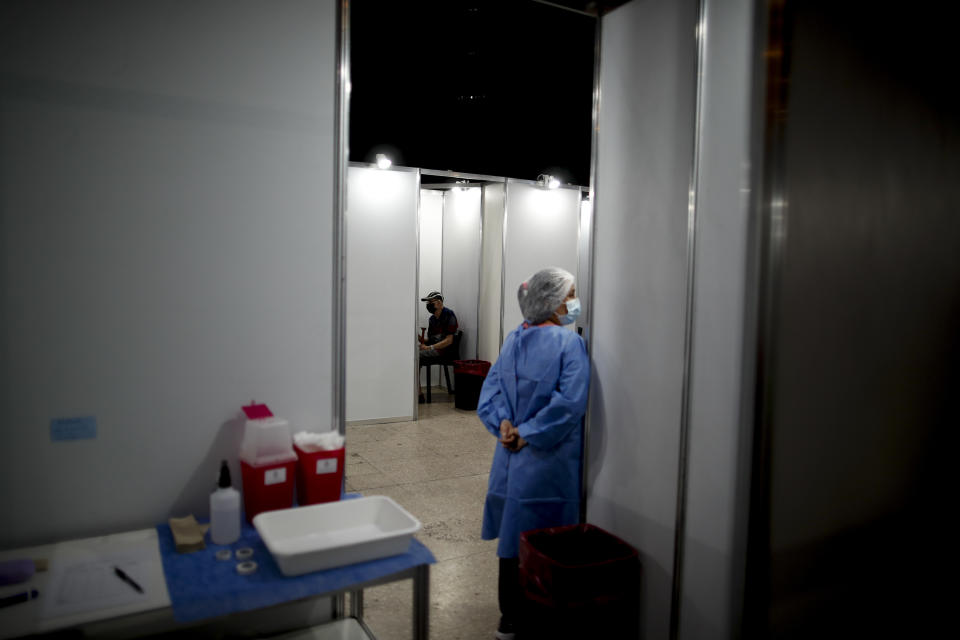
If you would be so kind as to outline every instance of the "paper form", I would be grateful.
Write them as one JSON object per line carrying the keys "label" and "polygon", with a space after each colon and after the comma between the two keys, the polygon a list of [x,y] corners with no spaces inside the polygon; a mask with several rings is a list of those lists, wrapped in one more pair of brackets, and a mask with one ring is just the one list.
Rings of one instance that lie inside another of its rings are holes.
{"label": "paper form", "polygon": [[[42,594],[44,605],[44,617],[54,617],[124,605],[147,599],[146,590],[150,582],[152,568],[149,559],[145,554],[132,551],[122,553],[92,556],[58,558],[51,568],[51,573],[46,592]],[[138,592],[129,584],[115,574],[114,567],[118,567],[144,589],[145,593]]]}

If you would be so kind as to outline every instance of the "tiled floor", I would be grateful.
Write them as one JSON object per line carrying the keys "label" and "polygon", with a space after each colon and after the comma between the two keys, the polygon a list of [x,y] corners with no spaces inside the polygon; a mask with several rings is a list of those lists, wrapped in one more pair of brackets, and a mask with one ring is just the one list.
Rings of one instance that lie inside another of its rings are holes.
{"label": "tiled floor", "polygon": [[[419,421],[377,425],[359,425],[347,427],[346,489],[366,495],[385,495],[394,499],[424,524],[417,538],[432,550],[438,562],[430,568],[430,638],[446,640],[491,640],[498,622],[496,541],[480,540],[481,517],[490,464],[497,440],[485,430],[474,412],[455,409],[451,398],[439,390],[433,392],[433,403],[421,405]],[[379,640],[403,640],[411,637],[412,582],[405,580],[364,591],[364,618]]]}

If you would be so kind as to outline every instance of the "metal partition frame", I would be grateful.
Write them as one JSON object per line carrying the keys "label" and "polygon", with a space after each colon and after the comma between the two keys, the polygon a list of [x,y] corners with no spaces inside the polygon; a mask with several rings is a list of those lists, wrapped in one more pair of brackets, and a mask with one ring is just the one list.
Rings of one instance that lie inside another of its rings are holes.
{"label": "metal partition frame", "polygon": [[[332,411],[331,422],[341,435],[345,435],[346,423],[345,417],[346,399],[345,388],[346,366],[346,347],[345,234],[344,230],[348,157],[350,81],[350,10],[349,0],[342,0],[338,5],[338,23],[340,27],[338,33],[337,88],[338,102],[335,117],[336,121],[335,144],[335,179],[333,239],[334,248],[332,276],[333,280],[332,321]],[[345,469],[341,480],[345,488],[346,476]]]}
{"label": "metal partition frame", "polygon": [[789,90],[791,21],[790,3],[758,3],[755,12],[755,54],[752,59],[754,78],[752,105],[757,114],[751,125],[751,154],[756,160],[751,171],[751,182],[755,187],[750,199],[751,219],[747,276],[751,292],[746,301],[743,380],[741,408],[741,459],[737,490],[736,543],[740,545],[735,558],[735,570],[741,571],[742,593],[737,612],[740,617],[737,629],[743,637],[761,637],[769,631],[766,622],[771,600],[769,587],[771,512],[770,494],[772,425],[778,354],[776,339],[779,326],[780,289],[787,245],[786,140],[788,122],[786,116]]}
{"label": "metal partition frame", "polygon": [[538,187],[545,190],[569,190],[582,191],[583,187],[581,185],[565,184],[560,185],[552,189],[548,187],[544,187],[541,183],[535,180],[522,179],[518,178],[505,178],[509,183],[529,185],[530,186]]}
{"label": "metal partition frame", "polygon": [[480,317],[483,271],[484,243],[484,220],[486,205],[486,191],[483,183],[477,185],[480,189],[480,205],[479,228],[480,239],[477,282],[477,300],[476,327],[476,338],[474,352],[476,359],[480,359],[479,348],[480,326]]}
{"label": "metal partition frame", "polygon": [[[589,279],[588,294],[585,304],[591,309],[583,333],[588,356],[592,364],[592,342],[593,294],[595,283],[597,196],[596,190],[597,172],[599,115],[601,100],[600,87],[602,20],[598,18],[595,26],[594,73],[591,146],[590,181],[588,192],[591,200],[592,208],[590,227],[589,250]],[[586,523],[588,493],[587,488],[587,481],[589,477],[589,437],[591,426],[591,412],[593,389],[588,390],[587,410],[584,419],[582,447],[581,493],[580,506],[580,523]],[[595,375],[591,363],[591,378]]]}
{"label": "metal partition frame", "polygon": [[[416,274],[415,283],[414,300],[418,299],[420,295],[420,247],[421,239],[420,235],[421,223],[421,210],[422,202],[421,198],[422,184],[422,174],[418,168],[417,175],[417,187],[416,191],[417,197],[415,231],[416,253],[415,266]],[[415,342],[413,358],[414,374],[415,385],[419,390],[420,380],[419,347]],[[416,303],[414,305],[414,321],[413,328],[415,336],[418,324],[418,307]],[[419,417],[419,403],[414,403],[413,414],[413,421],[418,421]],[[442,277],[442,255],[441,257],[441,279]]]}
{"label": "metal partition frame", "polygon": [[[424,169],[420,169],[422,175],[441,177],[456,178],[470,180],[474,180],[482,182],[499,182],[504,180],[504,177],[451,171]],[[451,183],[451,187],[458,186]]]}

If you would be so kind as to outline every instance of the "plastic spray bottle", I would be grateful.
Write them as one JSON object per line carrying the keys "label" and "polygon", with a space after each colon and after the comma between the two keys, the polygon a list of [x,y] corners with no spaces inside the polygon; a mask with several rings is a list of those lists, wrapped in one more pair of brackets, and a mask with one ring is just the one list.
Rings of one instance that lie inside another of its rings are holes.
{"label": "plastic spray bottle", "polygon": [[240,493],[231,487],[230,471],[225,459],[221,465],[219,474],[218,487],[210,496],[210,532],[212,543],[220,545],[230,544],[239,539],[241,527]]}

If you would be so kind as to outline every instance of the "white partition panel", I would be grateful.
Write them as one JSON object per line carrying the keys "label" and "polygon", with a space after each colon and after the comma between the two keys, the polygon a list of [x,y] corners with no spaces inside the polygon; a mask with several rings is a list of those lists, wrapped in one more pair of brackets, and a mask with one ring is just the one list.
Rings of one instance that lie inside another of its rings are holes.
{"label": "white partition panel", "polygon": [[578,241],[580,218],[580,197],[578,189],[546,189],[523,182],[507,180],[507,202],[505,251],[503,260],[504,284],[503,332],[505,336],[522,322],[522,316],[517,301],[516,292],[521,283],[540,269],[553,266],[563,268],[576,276],[578,268]]}
{"label": "white partition panel", "polygon": [[588,302],[590,300],[591,262],[590,255],[592,244],[593,214],[593,200],[586,199],[581,201],[580,210],[580,230],[578,264],[577,281],[577,290],[578,296],[583,302],[581,316],[578,320],[578,326],[585,328],[583,336],[589,340],[588,330],[593,309]]}
{"label": "white partition panel", "polygon": [[483,227],[480,292],[479,300],[478,359],[494,362],[500,352],[502,255],[504,210],[504,184],[491,184],[483,186]]}
{"label": "white partition panel", "polygon": [[695,29],[697,3],[693,0],[648,0],[628,3],[604,15],[602,24],[601,81],[595,210],[594,305],[591,328],[591,352],[594,368],[591,393],[587,491],[587,521],[605,528],[638,548],[643,566],[639,608],[646,640],[662,640],[669,636],[683,375],[688,205],[693,146],[696,56]]}
{"label": "white partition panel", "polygon": [[443,192],[438,190],[421,189],[420,194],[419,225],[419,281],[417,294],[418,310],[418,328],[427,328],[430,314],[426,309],[425,303],[421,303],[420,299],[430,292],[440,290],[442,285],[443,210]]}
{"label": "white partition panel", "polygon": [[414,170],[385,170],[350,166],[348,173],[347,202],[345,217],[346,245],[346,418],[348,422],[410,420],[414,417],[414,380],[416,348],[416,307],[420,296],[417,292],[417,207],[419,191],[419,173]]}
{"label": "white partition panel", "polygon": [[[441,290],[442,278],[443,214],[443,192],[438,190],[421,189],[420,194],[419,225],[419,279],[417,300],[417,332],[428,327],[430,314],[426,309],[426,304],[419,299],[434,291]],[[420,386],[426,385],[426,367],[419,370]]]}
{"label": "white partition panel", "polygon": [[0,21],[0,327],[0,405],[5,413],[0,434],[0,548],[147,527],[190,512],[203,519],[221,458],[230,460],[238,483],[237,453],[242,430],[240,407],[256,398],[299,428],[331,429],[331,345],[337,22],[335,1],[128,2],[6,2]]}
{"label": "white partition panel", "polygon": [[477,337],[477,319],[480,271],[481,231],[481,189],[477,187],[449,189],[444,195],[443,224],[443,285],[444,304],[452,309],[457,315],[459,326],[463,333],[460,351],[460,359],[472,359],[476,357]]}

